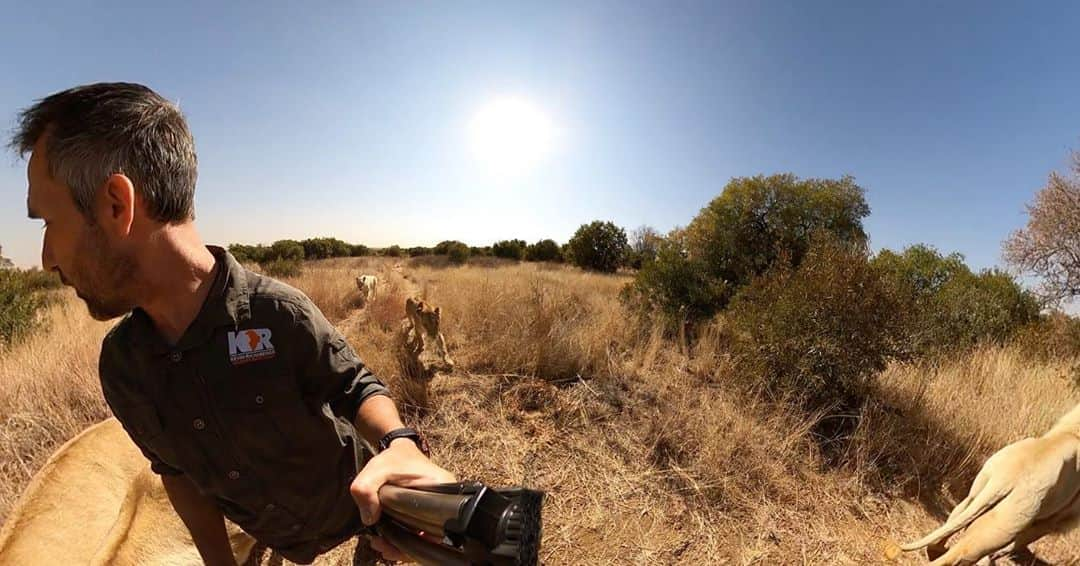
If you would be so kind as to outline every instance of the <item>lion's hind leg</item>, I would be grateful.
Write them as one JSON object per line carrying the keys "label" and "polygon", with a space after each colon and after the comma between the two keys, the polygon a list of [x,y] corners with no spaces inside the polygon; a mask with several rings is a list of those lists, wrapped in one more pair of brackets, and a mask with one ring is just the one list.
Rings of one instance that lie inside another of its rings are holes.
{"label": "lion's hind leg", "polygon": [[984,558],[1001,555],[1007,549],[1022,548],[1014,542],[1027,526],[1031,516],[1030,500],[1026,498],[1008,497],[973,521],[951,546],[945,554],[932,562],[930,566],[945,566],[957,564],[975,563]]}

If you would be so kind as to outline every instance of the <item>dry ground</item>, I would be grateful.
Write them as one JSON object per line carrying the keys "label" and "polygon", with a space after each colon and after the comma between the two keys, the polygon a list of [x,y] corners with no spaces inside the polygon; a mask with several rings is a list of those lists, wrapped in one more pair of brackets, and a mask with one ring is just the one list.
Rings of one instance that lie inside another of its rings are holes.
{"label": "dry ground", "polygon": [[[1008,349],[988,348],[934,367],[894,366],[881,375],[880,403],[866,411],[849,449],[848,465],[837,468],[824,464],[807,418],[739,397],[724,383],[728,372],[722,352],[697,351],[691,360],[655,333],[637,329],[616,299],[623,277],[585,274],[569,268],[534,264],[444,267],[430,260],[359,259],[317,261],[291,283],[307,292],[348,337],[363,359],[397,390],[401,374],[391,347],[407,294],[417,294],[443,309],[444,333],[459,369],[432,382],[432,409],[423,415],[404,408],[430,435],[435,460],[464,478],[476,478],[493,485],[523,484],[547,491],[542,557],[544,564],[880,564],[885,541],[911,539],[937,525],[988,454],[1005,443],[1040,432],[1080,398],[1068,380],[1073,363],[1027,364]],[[56,446],[89,423],[107,416],[96,381],[96,355],[107,324],[92,323],[72,295],[50,311],[53,329],[0,356],[0,517],[5,517],[28,479]],[[1080,532],[1067,538],[1040,542],[1033,549],[1042,559],[1055,564],[1080,564]],[[354,277],[362,272],[379,274],[382,285],[375,303],[357,312]],[[346,565],[346,548],[321,563]],[[899,564],[924,564],[920,556],[908,555]]]}

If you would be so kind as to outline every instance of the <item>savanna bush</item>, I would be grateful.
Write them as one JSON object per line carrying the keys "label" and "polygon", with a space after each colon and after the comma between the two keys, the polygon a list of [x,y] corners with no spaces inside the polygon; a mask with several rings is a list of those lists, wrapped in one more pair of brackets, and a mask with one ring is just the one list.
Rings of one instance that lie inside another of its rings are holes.
{"label": "savanna bush", "polygon": [[559,262],[563,261],[561,248],[554,240],[548,239],[542,239],[535,243],[528,246],[525,252],[525,258],[528,261],[541,262]]}
{"label": "savanna bush", "polygon": [[302,262],[297,259],[275,259],[264,263],[260,263],[260,266],[267,275],[278,278],[291,277],[299,276],[303,270]]}
{"label": "savanna bush", "polygon": [[584,269],[610,273],[614,273],[620,267],[625,264],[629,250],[628,238],[624,230],[611,222],[598,220],[590,223],[581,225],[567,244],[570,260],[576,265]]}
{"label": "savanna bush", "polygon": [[[656,297],[665,313],[685,313],[692,319],[708,318],[723,309],[738,290],[782,261],[792,268],[797,268],[807,253],[813,234],[824,231],[839,241],[859,246],[867,242],[861,221],[870,211],[864,197],[864,190],[850,177],[835,179],[801,179],[792,174],[734,178],[724,188],[721,194],[706,205],[685,229],[674,232],[666,240],[677,240],[657,247],[655,261],[643,262],[635,283],[638,296]],[[686,283],[679,281],[686,274],[693,274],[692,279]]]}
{"label": "savanna bush", "polygon": [[963,256],[957,253],[944,255],[927,245],[914,245],[898,253],[883,249],[871,262],[902,291],[911,306],[912,317],[907,338],[908,347],[915,356],[931,355],[974,346],[985,342],[1001,344],[1007,341],[1022,328],[1039,320],[1040,302],[1034,295],[1021,287],[1012,276],[997,270],[985,270],[976,274],[964,262]]}
{"label": "savanna bush", "polygon": [[470,256],[470,248],[462,242],[452,242],[446,249],[446,253],[449,263],[456,265],[461,265],[467,262]]}
{"label": "savanna bush", "polygon": [[496,257],[507,259],[518,260],[524,259],[527,246],[525,240],[516,239],[511,240],[503,240],[496,242],[492,245],[492,254]]}
{"label": "savanna bush", "polygon": [[1047,361],[1057,359],[1073,359],[1080,358],[1080,320],[1061,311],[1052,311],[1024,327],[1017,332],[1013,341],[1021,353],[1028,357],[1041,361]]}
{"label": "savanna bush", "polygon": [[734,373],[742,377],[752,389],[763,392],[769,399],[787,401],[811,411],[831,409],[845,410],[856,406],[865,398],[873,376],[885,368],[890,359],[903,354],[902,342],[906,326],[903,296],[879,269],[869,263],[865,248],[824,234],[816,238],[798,268],[783,262],[753,281],[735,296],[725,316],[735,334],[734,353],[739,370]]}
{"label": "savanna bush", "polygon": [[60,281],[54,274],[36,270],[25,271],[10,269],[0,271],[0,348],[13,343],[29,334],[38,324],[38,311],[49,303],[48,295],[43,291],[60,287]]}
{"label": "savanna bush", "polygon": [[659,315],[663,326],[669,331],[675,330],[681,322],[706,318],[715,312],[718,304],[724,303],[731,290],[727,282],[709,276],[707,268],[700,259],[690,257],[686,248],[684,231],[675,230],[668,237],[657,242],[655,254],[651,261],[645,262],[633,281],[622,290],[621,297],[635,312]]}

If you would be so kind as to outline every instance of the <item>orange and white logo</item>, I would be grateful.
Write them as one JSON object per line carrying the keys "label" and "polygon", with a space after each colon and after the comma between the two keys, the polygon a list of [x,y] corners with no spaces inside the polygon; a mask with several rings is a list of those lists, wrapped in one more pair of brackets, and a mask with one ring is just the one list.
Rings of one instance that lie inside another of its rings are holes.
{"label": "orange and white logo", "polygon": [[274,347],[270,341],[272,334],[270,330],[265,328],[228,332],[228,339],[231,362],[235,365],[271,358],[276,355]]}

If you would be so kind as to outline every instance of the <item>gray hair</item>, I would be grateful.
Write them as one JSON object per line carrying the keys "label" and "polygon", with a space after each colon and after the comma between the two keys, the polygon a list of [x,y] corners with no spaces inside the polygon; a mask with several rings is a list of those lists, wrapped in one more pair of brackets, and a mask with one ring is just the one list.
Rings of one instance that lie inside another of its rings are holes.
{"label": "gray hair", "polygon": [[149,216],[161,223],[178,223],[194,218],[194,192],[197,176],[197,160],[193,140],[183,116],[177,106],[143,85],[128,83],[98,83],[76,87],[49,95],[20,113],[17,127],[9,145],[24,157],[44,135],[50,177],[70,187],[76,207],[89,219],[93,220],[92,206],[97,191],[111,174],[122,173],[128,177],[147,204]]}

